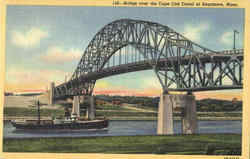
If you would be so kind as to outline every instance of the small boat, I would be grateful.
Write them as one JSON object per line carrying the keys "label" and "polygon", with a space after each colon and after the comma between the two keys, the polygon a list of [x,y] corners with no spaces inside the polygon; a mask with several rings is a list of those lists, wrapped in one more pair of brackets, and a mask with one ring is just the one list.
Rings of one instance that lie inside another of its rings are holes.
{"label": "small boat", "polygon": [[[38,100],[37,102],[37,120],[12,120],[11,123],[16,129],[17,130],[32,130],[30,131],[37,130],[94,130],[107,129],[109,123],[108,119],[102,119],[86,120],[82,120],[79,118],[79,114],[75,114],[72,110],[71,117],[67,108],[65,114],[65,118],[56,118],[53,120],[41,120],[40,117],[40,105]],[[79,106],[77,112],[79,113]],[[73,109],[76,110],[76,108]]]}

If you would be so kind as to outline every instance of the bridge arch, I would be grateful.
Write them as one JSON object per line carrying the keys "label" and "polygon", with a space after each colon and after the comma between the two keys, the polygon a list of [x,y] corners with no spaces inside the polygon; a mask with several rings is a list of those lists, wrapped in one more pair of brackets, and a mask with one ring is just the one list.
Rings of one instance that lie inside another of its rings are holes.
{"label": "bridge arch", "polygon": [[172,47],[177,46],[186,50],[192,50],[192,54],[195,50],[199,53],[204,52],[216,52],[201,46],[189,40],[183,36],[167,26],[156,23],[146,21],[142,21],[129,19],[122,19],[110,23],[103,27],[94,37],[90,42],[85,50],[81,59],[71,79],[77,78],[86,72],[93,72],[101,70],[106,62],[108,61],[109,57],[121,48],[129,44],[133,44],[138,46],[141,45],[140,49],[141,48],[160,50],[164,49],[166,47]]}

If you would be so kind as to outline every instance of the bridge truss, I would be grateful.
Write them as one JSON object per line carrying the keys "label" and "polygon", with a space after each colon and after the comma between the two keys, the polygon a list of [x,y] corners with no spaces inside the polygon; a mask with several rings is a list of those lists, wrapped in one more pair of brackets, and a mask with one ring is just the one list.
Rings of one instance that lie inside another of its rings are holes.
{"label": "bridge truss", "polygon": [[[235,89],[242,88],[242,84],[243,78],[242,74],[243,70],[243,50],[214,51],[195,43],[168,27],[157,23],[139,20],[121,19],[110,23],[103,27],[94,37],[90,42],[85,50],[81,59],[70,80],[56,87],[54,91],[55,97],[82,95],[92,95],[96,80],[113,75],[130,72],[149,69],[153,69],[165,93],[169,91],[186,91],[188,92],[210,90],[227,89]],[[132,49],[135,54],[130,54]]]}

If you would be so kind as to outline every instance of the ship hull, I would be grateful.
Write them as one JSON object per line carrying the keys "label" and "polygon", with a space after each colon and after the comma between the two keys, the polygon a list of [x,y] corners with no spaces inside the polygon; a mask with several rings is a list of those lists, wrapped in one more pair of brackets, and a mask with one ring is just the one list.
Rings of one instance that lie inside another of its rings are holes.
{"label": "ship hull", "polygon": [[79,121],[75,122],[67,123],[54,124],[53,122],[44,124],[24,123],[11,122],[14,127],[18,130],[83,130],[100,129],[104,129],[108,127],[108,120],[96,120],[92,121]]}

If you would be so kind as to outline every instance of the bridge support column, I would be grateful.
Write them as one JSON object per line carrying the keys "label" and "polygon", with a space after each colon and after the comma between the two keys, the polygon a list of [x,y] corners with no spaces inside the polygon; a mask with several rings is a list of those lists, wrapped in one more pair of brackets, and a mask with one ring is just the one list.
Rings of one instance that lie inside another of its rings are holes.
{"label": "bridge support column", "polygon": [[92,120],[96,119],[95,118],[96,111],[95,107],[95,103],[94,96],[89,96],[89,105],[87,109],[87,119]]}
{"label": "bridge support column", "polygon": [[162,134],[172,134],[174,133],[173,128],[173,106],[171,100],[171,95],[166,94],[162,94],[160,97],[160,100],[158,108],[158,117],[157,130],[157,134],[161,135]]}
{"label": "bridge support column", "polygon": [[50,85],[50,89],[48,93],[49,99],[49,103],[47,104],[51,105],[54,105],[54,91],[55,85],[53,81]]}
{"label": "bridge support column", "polygon": [[197,133],[198,126],[197,123],[197,116],[196,107],[195,96],[193,95],[184,95],[183,98],[184,109],[181,111],[183,111],[182,114],[182,133],[187,134],[192,134]]}
{"label": "bridge support column", "polygon": [[79,96],[74,96],[73,99],[73,103],[72,110],[71,114],[74,114],[78,117],[80,117],[80,100]]}
{"label": "bridge support column", "polygon": [[158,121],[157,134],[172,134],[174,133],[173,128],[173,111],[176,110],[180,110],[182,113],[182,133],[187,134],[192,134],[197,132],[197,121],[196,108],[195,97],[192,95],[178,95],[162,94],[160,98],[159,106],[158,111]]}

